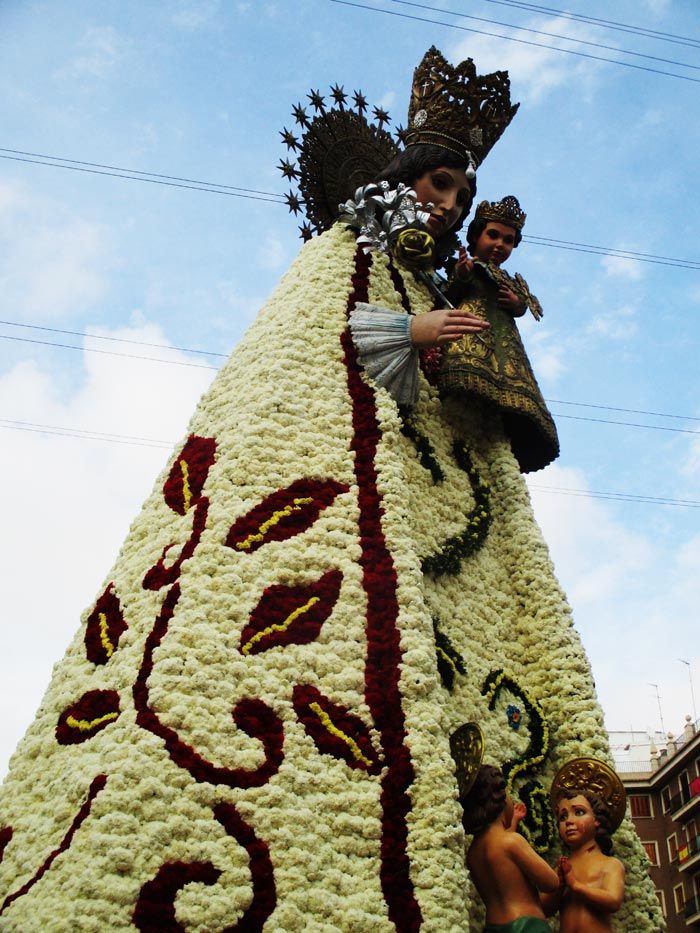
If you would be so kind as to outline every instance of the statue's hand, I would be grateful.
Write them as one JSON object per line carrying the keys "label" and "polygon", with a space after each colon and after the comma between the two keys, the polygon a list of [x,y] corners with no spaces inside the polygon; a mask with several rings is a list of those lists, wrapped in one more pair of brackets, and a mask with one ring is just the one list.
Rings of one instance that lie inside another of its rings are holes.
{"label": "statue's hand", "polygon": [[478,333],[490,328],[490,324],[481,318],[465,310],[457,309],[435,309],[427,313],[418,315],[412,318],[410,328],[410,335],[413,346],[419,349],[438,346],[458,340],[467,333]]}
{"label": "statue's hand", "polygon": [[513,291],[505,286],[499,286],[498,303],[499,307],[507,311],[514,316],[518,316],[524,313],[525,307],[522,301]]}
{"label": "statue's hand", "polygon": [[458,253],[459,257],[454,269],[454,275],[458,281],[464,281],[468,279],[473,269],[473,261],[469,258],[465,248],[461,246]]}

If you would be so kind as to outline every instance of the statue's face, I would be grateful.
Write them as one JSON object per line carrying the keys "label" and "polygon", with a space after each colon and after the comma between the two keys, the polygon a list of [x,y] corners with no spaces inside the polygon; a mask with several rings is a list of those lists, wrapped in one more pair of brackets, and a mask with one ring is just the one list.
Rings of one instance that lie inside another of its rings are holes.
{"label": "statue's face", "polygon": [[443,235],[457,223],[470,204],[472,196],[470,183],[463,169],[441,166],[423,173],[413,184],[419,202],[423,204],[430,202],[434,204],[427,227],[432,236],[437,238]]}
{"label": "statue's face", "polygon": [[474,250],[474,257],[483,261],[490,261],[499,266],[508,259],[515,246],[515,230],[511,227],[500,223],[489,221],[486,227],[479,237]]}
{"label": "statue's face", "polygon": [[599,823],[587,798],[580,794],[570,799],[562,799],[557,808],[557,818],[560,837],[571,849],[576,849],[594,840]]}

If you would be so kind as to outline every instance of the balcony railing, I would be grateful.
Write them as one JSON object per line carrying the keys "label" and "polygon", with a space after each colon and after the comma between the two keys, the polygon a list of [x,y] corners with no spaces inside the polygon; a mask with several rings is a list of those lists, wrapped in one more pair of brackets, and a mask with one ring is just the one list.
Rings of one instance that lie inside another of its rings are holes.
{"label": "balcony railing", "polygon": [[683,912],[686,921],[700,912],[700,898],[696,895],[686,900]]}
{"label": "balcony railing", "polygon": [[674,813],[683,807],[695,797],[700,797],[700,782],[696,778],[689,787],[684,787],[680,792],[671,797],[669,808],[672,813]]}
{"label": "balcony railing", "polygon": [[682,869],[685,863],[700,852],[700,836],[696,836],[691,838],[688,842],[680,846],[676,856],[679,869]]}
{"label": "balcony railing", "polygon": [[615,760],[615,770],[620,774],[624,773],[647,774],[652,771],[650,758],[645,760],[632,761],[628,760]]}

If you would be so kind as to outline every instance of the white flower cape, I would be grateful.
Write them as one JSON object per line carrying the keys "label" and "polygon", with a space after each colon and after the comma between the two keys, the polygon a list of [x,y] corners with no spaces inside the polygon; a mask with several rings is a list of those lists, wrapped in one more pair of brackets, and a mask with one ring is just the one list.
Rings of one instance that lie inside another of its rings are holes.
{"label": "white flower cape", "polygon": [[[465,841],[448,736],[459,724],[476,719],[486,735],[486,761],[520,763],[532,738],[528,709],[538,703],[550,735],[545,759],[514,777],[514,794],[530,779],[547,786],[564,760],[586,754],[610,758],[591,673],[532,511],[524,482],[496,419],[444,406],[422,374],[409,430],[391,397],[355,366],[345,323],[356,299],[399,313],[428,311],[433,299],[410,274],[391,269],[386,255],[363,256],[352,233],[338,225],[306,246],[201,401],[185,437],[162,473],[54,674],[34,722],[17,749],[0,797],[0,930],[7,931],[249,930],[282,931],[459,931],[480,929],[483,913],[464,866]],[[629,933],[659,929],[662,924],[643,852],[629,820],[613,839],[627,872],[626,899],[615,924]],[[484,682],[503,669],[511,679],[489,702]],[[488,509],[477,508],[477,484],[487,484]],[[439,675],[438,659],[453,672],[451,690]],[[442,572],[444,554],[456,560],[456,572]],[[471,456],[472,474],[455,454]],[[424,573],[420,563],[433,556],[432,572]],[[447,546],[460,535],[464,551]]]}

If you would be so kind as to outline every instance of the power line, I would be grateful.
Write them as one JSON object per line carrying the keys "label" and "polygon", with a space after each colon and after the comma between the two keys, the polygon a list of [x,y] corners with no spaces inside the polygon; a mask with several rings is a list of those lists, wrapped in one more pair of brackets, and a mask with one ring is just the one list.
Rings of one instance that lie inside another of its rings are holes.
{"label": "power line", "polygon": [[0,153],[0,158],[20,162],[42,165],[80,172],[121,178],[166,186],[212,193],[235,197],[283,204],[281,196],[265,197],[254,194],[247,194],[229,190],[223,190],[213,187],[208,187],[204,185],[191,185],[132,175],[83,167],[76,165],[60,164],[53,162],[8,155]]}
{"label": "power line", "polygon": [[[523,236],[523,240],[538,246],[545,246],[572,251],[617,258],[626,258],[641,262],[695,270],[700,270],[700,261],[673,257],[669,257],[629,250],[594,245],[529,234]],[[63,165],[58,162],[70,162],[80,165],[100,165],[100,164],[38,154],[32,154],[48,161],[35,161],[31,159],[17,159],[20,161],[52,167],[73,169],[72,165]],[[231,192],[217,189],[234,186],[221,186],[211,188],[183,185],[173,185],[194,190],[202,190],[210,193],[231,194]],[[260,200],[283,204],[282,195],[276,195],[271,192],[258,192],[271,197],[261,197]],[[131,178],[131,180],[150,180],[146,179],[133,178],[129,175],[109,172],[99,173],[121,178]],[[174,178],[178,177],[154,173],[142,173],[156,175],[160,178]],[[0,148],[0,152],[22,152],[19,150],[10,150]],[[239,188],[240,191],[256,192],[256,189]],[[136,170],[120,169],[117,172],[130,172]],[[240,197],[255,197],[241,194]],[[0,158],[11,158],[1,155]]]}
{"label": "power line", "polygon": [[530,12],[542,13],[553,18],[565,18],[587,23],[603,28],[624,32],[643,37],[696,48],[700,48],[700,39],[675,34],[632,25],[549,7],[513,0],[484,0],[490,3]]}
{"label": "power line", "polygon": [[581,252],[587,252],[599,255],[605,255],[614,258],[630,259],[636,261],[700,270],[700,261],[673,257],[669,257],[618,248],[601,246],[527,234],[523,236],[523,240],[541,246],[549,246]]}
{"label": "power line", "polygon": [[413,7],[434,12],[445,13],[449,15],[499,26],[550,38],[555,38],[588,46],[661,63],[673,65],[700,71],[700,66],[676,60],[669,59],[608,45],[591,40],[582,39],[528,27],[519,26],[514,24],[452,11],[441,7],[433,7],[410,0],[391,0],[389,1],[400,5]]}
{"label": "power line", "polygon": [[614,492],[607,492],[591,490],[585,490],[554,486],[534,484],[528,484],[528,488],[534,490],[580,497],[614,500],[645,504],[668,505],[692,508],[700,508],[700,500],[692,500]]}
{"label": "power line", "polygon": [[560,400],[550,399],[545,399],[549,404],[561,404],[606,410],[668,418],[697,421],[700,421],[700,417],[674,414],[662,413],[652,411],[618,407],[603,405],[599,404]]}
{"label": "power line", "polygon": [[166,344],[128,339],[79,331],[61,329],[48,326],[0,320],[0,325],[23,328],[48,332],[108,341],[153,348],[157,348],[203,355],[227,358],[228,354],[191,348],[172,346]]}
{"label": "power line", "polygon": [[[207,355],[227,359],[230,354],[187,347],[176,347],[161,343],[149,342],[71,330],[67,330],[41,325],[11,321],[0,320],[1,325],[108,341],[114,341],[130,345]],[[558,404],[656,417],[700,422],[700,417],[615,406],[576,401],[546,398],[548,404]],[[133,356],[129,354],[115,353],[113,355],[179,365],[195,365],[186,364],[182,361],[168,360],[144,356]],[[42,345],[55,346],[91,352],[92,348],[81,347],[38,341]],[[630,424],[626,422],[603,421],[603,423],[611,423]],[[559,413],[557,417],[574,417]],[[649,425],[638,425],[642,427],[654,427]],[[206,367],[218,371],[217,367]],[[7,335],[0,335],[0,340]]]}
{"label": "power line", "polygon": [[334,3],[420,22],[443,26],[461,31],[493,37],[526,45],[555,51],[591,60],[615,64],[629,68],[700,84],[700,78],[683,75],[641,65],[609,58],[571,49],[566,49],[546,44],[469,27],[392,10],[387,10],[347,0],[329,0]]}
{"label": "power line", "polygon": [[188,183],[221,189],[257,194],[281,199],[283,196],[273,192],[249,188],[242,186],[235,186],[204,181],[160,173],[148,172],[140,170],[136,170],[99,163],[54,156],[0,147],[0,152],[51,160],[79,165],[105,169],[137,175]]}
{"label": "power line", "polygon": [[[68,427],[5,419],[0,418],[0,428],[9,429],[74,438],[80,440],[93,440],[124,444],[130,446],[152,447],[171,449],[176,442],[137,436],[93,431]],[[700,508],[700,500],[684,499],[618,492],[580,489],[548,485],[528,484],[529,489],[551,493],[589,498],[602,498],[646,504],[669,505],[692,508]]]}
{"label": "power line", "polygon": [[135,446],[162,449],[171,449],[173,444],[157,442],[150,443],[142,441],[133,441],[118,435],[102,435],[97,432],[80,431],[43,425],[39,426],[31,426],[31,423],[11,422],[0,419],[0,429],[16,430],[25,432],[47,434],[54,436],[68,437],[81,440],[93,440],[130,446]]}
{"label": "power line", "polygon": [[681,433],[695,435],[700,435],[700,431],[688,429],[628,422],[603,419],[572,415],[561,413],[554,413],[555,417],[582,421],[625,426],[650,429],[676,433]]}
{"label": "power line", "polygon": [[168,360],[146,356],[122,353],[111,351],[66,344],[29,338],[17,337],[9,335],[0,335],[0,339],[33,344],[100,354],[123,358],[144,360],[171,365],[176,365],[194,368],[201,368],[211,370],[218,371],[218,367],[209,366],[205,364],[192,363],[184,361]]}

